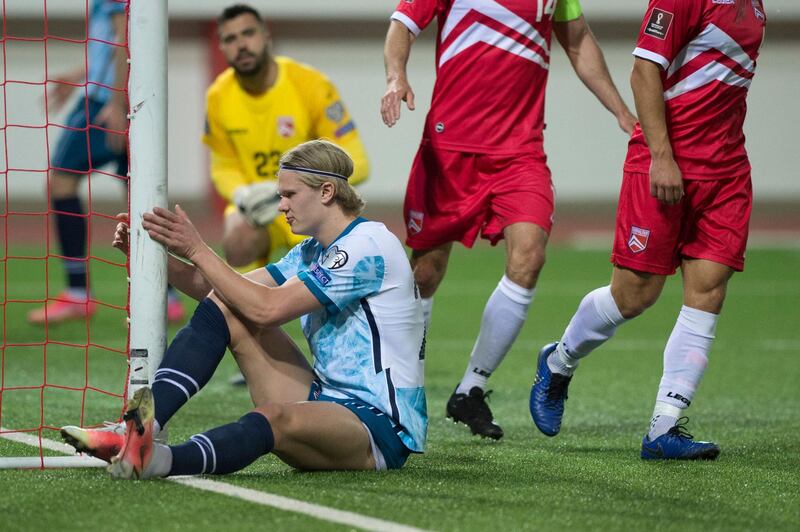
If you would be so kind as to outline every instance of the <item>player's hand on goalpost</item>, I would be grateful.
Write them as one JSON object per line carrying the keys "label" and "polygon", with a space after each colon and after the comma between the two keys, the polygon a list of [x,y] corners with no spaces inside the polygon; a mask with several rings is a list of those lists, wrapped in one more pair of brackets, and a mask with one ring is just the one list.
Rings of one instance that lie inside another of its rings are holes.
{"label": "player's hand on goalpost", "polygon": [[265,181],[237,188],[233,197],[234,203],[242,214],[250,224],[256,227],[264,227],[273,221],[279,214],[278,207],[280,199],[277,193],[277,181]]}
{"label": "player's hand on goalpost", "polygon": [[175,212],[156,206],[151,213],[144,213],[142,221],[142,226],[153,240],[165,246],[170,253],[180,258],[191,260],[196,253],[207,247],[204,241],[184,210],[176,203]]}
{"label": "player's hand on goalpost", "polygon": [[114,238],[112,245],[113,247],[118,249],[127,256],[129,253],[129,218],[127,213],[118,213],[115,217],[119,222],[116,227]]}

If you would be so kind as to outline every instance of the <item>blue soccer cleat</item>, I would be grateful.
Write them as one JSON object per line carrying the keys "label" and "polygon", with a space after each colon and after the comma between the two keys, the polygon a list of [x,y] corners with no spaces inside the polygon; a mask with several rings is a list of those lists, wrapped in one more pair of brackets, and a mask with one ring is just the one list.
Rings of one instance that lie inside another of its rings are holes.
{"label": "blue soccer cleat", "polygon": [[547,361],[548,357],[555,351],[558,342],[544,345],[538,355],[537,370],[534,383],[531,389],[529,405],[531,416],[538,429],[547,436],[555,436],[560,430],[564,409],[564,403],[567,398],[567,390],[572,377],[552,372],[548,366]]}
{"label": "blue soccer cleat", "polygon": [[685,426],[688,421],[688,417],[681,417],[676,424],[666,433],[651,441],[647,435],[643,438],[641,450],[641,458],[645,460],[715,460],[720,453],[720,447],[713,442],[697,441],[693,440],[693,436],[686,430]]}

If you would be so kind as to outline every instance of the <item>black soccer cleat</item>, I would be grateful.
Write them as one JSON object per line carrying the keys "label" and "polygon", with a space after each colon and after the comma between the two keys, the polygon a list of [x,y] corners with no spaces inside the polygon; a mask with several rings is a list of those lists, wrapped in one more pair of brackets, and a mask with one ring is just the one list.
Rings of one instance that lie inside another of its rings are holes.
{"label": "black soccer cleat", "polygon": [[468,394],[453,393],[447,402],[446,415],[455,422],[461,422],[468,426],[473,434],[496,440],[501,439],[504,434],[503,429],[493,421],[493,416],[486,400],[492,391],[485,392],[477,386],[470,389]]}

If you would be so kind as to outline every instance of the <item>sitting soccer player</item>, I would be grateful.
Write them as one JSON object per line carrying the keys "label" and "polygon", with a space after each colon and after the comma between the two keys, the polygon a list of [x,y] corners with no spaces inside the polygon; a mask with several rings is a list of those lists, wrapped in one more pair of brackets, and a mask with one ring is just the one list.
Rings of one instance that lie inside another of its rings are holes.
{"label": "sitting soccer player", "polygon": [[[159,207],[144,215],[143,226],[152,238],[192,264],[170,257],[168,267],[171,283],[200,302],[193,316],[168,347],[151,389],[141,388],[128,403],[125,436],[109,431],[62,428],[65,439],[79,450],[112,461],[108,471],[117,478],[144,478],[192,474],[225,474],[239,470],[271,451],[286,463],[303,470],[379,470],[401,468],[411,452],[423,452],[427,425],[426,401],[423,386],[424,330],[421,306],[404,249],[384,225],[360,218],[363,202],[347,180],[354,168],[350,157],[334,144],[319,140],[302,144],[283,155],[278,176],[279,208],[295,233],[311,235],[278,262],[242,275],[234,271],[206,245],[180,206],[173,212]],[[175,412],[206,384],[229,346],[246,378],[255,408],[237,421],[192,437],[183,445],[167,446],[152,440]],[[314,358],[313,368],[280,326],[299,317]],[[114,245],[127,252],[128,226],[119,224]]]}

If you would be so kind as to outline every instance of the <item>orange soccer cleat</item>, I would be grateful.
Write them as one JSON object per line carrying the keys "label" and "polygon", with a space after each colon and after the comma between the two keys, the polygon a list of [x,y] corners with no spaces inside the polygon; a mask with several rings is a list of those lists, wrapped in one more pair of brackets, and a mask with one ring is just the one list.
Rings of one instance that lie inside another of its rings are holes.
{"label": "orange soccer cleat", "polygon": [[52,324],[59,323],[71,320],[77,320],[92,316],[96,311],[96,304],[85,297],[77,298],[65,291],[56,296],[53,300],[49,301],[43,306],[33,310],[28,313],[27,318],[30,323],[37,324],[43,324],[48,323]]}
{"label": "orange soccer cleat", "polygon": [[63,439],[78,451],[108,462],[121,451],[125,440],[125,425],[120,423],[107,423],[103,428],[95,429],[87,429],[76,426],[63,426],[60,431]]}
{"label": "orange soccer cleat", "polygon": [[135,392],[134,397],[128,401],[128,409],[124,416],[126,424],[126,434],[123,447],[119,454],[112,458],[108,470],[113,477],[123,479],[141,479],[148,478],[146,470],[153,456],[153,448],[154,402],[151,390],[147,388],[141,388]]}

